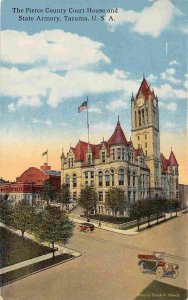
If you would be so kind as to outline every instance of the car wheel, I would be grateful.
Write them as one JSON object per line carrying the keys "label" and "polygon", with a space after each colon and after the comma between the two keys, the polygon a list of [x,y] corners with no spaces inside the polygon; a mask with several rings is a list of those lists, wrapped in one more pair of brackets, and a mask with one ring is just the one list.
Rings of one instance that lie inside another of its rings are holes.
{"label": "car wheel", "polygon": [[156,273],[156,277],[160,279],[161,278],[163,277],[164,273],[164,271],[162,267],[160,265],[158,268],[157,266]]}
{"label": "car wheel", "polygon": [[144,264],[142,262],[139,266],[139,271],[143,273],[144,271]]}
{"label": "car wheel", "polygon": [[178,277],[179,271],[175,269],[172,271],[172,276],[174,279]]}
{"label": "car wheel", "polygon": [[90,228],[87,228],[86,231],[88,233],[90,233]]}

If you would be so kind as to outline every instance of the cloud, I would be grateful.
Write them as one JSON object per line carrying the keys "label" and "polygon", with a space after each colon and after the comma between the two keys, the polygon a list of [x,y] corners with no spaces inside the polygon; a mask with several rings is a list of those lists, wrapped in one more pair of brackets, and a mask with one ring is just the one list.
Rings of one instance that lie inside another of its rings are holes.
{"label": "cloud", "polygon": [[93,113],[102,114],[102,112],[100,108],[96,107],[89,107],[89,112]]}
{"label": "cloud", "polygon": [[188,93],[188,73],[187,73],[183,76],[185,76],[184,88],[185,87]]}
{"label": "cloud", "polygon": [[183,26],[180,28],[181,32],[188,35],[188,25],[184,25],[186,26]]}
{"label": "cloud", "polygon": [[173,88],[170,84],[164,84],[159,87],[154,87],[155,94],[161,98],[161,99],[165,98],[170,99],[182,99],[182,100],[186,99],[186,91],[183,89],[177,89]]}
{"label": "cloud", "polygon": [[94,66],[100,62],[110,63],[110,59],[102,52],[103,44],[92,40],[86,37],[81,37],[81,36],[60,30],[43,31],[30,35],[25,32],[20,32],[12,30],[6,30],[1,33],[2,40],[1,51],[1,58],[3,62],[15,65],[31,65],[35,64],[42,65],[47,65],[52,70],[72,70],[81,68],[85,68],[89,66]]}
{"label": "cloud", "polygon": [[16,68],[10,68],[2,67],[0,71],[2,79],[1,90],[0,96],[6,96],[14,99],[19,98],[24,98],[35,99],[45,97],[48,99],[47,101],[50,106],[55,107],[62,101],[76,97],[80,97],[90,93],[96,94],[101,93],[117,92],[122,91],[131,96],[131,92],[139,89],[139,83],[133,80],[126,78],[123,73],[116,70],[113,73],[101,72],[100,73],[91,71],[81,70],[69,71],[64,75],[59,74],[52,72],[47,68],[35,68],[23,71]]}
{"label": "cloud", "polygon": [[172,60],[174,61],[170,61],[169,64],[169,65],[173,66],[171,65],[179,65],[179,62],[176,60]]}
{"label": "cloud", "polygon": [[150,6],[145,8],[140,12],[136,12],[132,10],[127,11],[119,8],[118,13],[114,15],[115,22],[108,21],[111,13],[106,15],[105,18],[106,22],[110,27],[113,31],[118,25],[129,23],[127,24],[131,24],[131,30],[138,33],[142,35],[149,35],[153,37],[158,37],[161,33],[163,31],[168,28],[170,24],[173,20],[176,15],[180,15],[182,14],[180,10],[174,6],[170,0],[157,0]]}
{"label": "cloud", "polygon": [[169,103],[165,103],[160,101],[159,104],[159,106],[168,110],[173,111],[177,111],[177,103],[173,102]]}
{"label": "cloud", "polygon": [[164,122],[164,127],[170,129],[180,128],[181,127],[177,124],[173,122],[166,122],[165,124]]}
{"label": "cloud", "polygon": [[10,103],[8,106],[8,110],[11,112],[12,112],[16,111],[15,104],[14,103]]}
{"label": "cloud", "polygon": [[157,76],[156,76],[152,74],[150,74],[147,78],[148,82],[155,82],[157,80]]}
{"label": "cloud", "polygon": [[31,123],[32,124],[38,124],[47,125],[51,125],[52,124],[51,120],[46,119],[48,120],[43,120],[33,119]]}
{"label": "cloud", "polygon": [[174,76],[176,72],[177,71],[173,68],[167,68],[165,71],[160,74],[161,79],[168,81],[174,84],[178,84],[181,83],[181,80],[175,78]]}
{"label": "cloud", "polygon": [[35,96],[33,97],[23,97],[19,99],[18,98],[17,106],[24,106],[39,107],[43,105],[43,104],[40,99],[39,97]]}
{"label": "cloud", "polygon": [[92,131],[96,134],[101,133],[102,135],[105,131],[105,137],[107,132],[108,133],[112,134],[115,128],[115,126],[113,124],[105,122],[98,122],[100,123],[91,124],[90,127],[91,133]]}
{"label": "cloud", "polygon": [[107,105],[106,104],[106,108],[111,111],[113,111],[121,108],[122,109],[127,109],[128,107],[128,106],[127,102],[121,100],[121,99],[117,99],[112,101]]}

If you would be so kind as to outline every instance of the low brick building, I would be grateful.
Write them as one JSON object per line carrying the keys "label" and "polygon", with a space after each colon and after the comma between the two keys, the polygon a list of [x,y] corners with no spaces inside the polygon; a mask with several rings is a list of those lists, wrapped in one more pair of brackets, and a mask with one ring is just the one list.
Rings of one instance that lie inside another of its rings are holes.
{"label": "low brick building", "polygon": [[45,163],[44,165],[40,167],[40,169],[33,167],[28,168],[27,170],[23,172],[20,176],[16,178],[16,182],[12,183],[8,182],[0,185],[0,194],[1,196],[6,195],[8,195],[8,199],[14,202],[16,202],[22,199],[26,199],[30,204],[35,203],[38,205],[43,204],[43,200],[41,198],[41,193],[44,181],[46,180],[50,180],[50,181],[55,188],[56,190],[60,189],[61,181],[61,171],[51,170],[51,166]]}

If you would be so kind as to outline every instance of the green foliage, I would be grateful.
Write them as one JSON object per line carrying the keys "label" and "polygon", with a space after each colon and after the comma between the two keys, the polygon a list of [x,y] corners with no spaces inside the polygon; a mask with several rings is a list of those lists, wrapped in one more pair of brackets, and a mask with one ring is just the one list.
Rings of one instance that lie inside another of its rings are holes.
{"label": "green foliage", "polygon": [[51,180],[46,180],[43,185],[42,191],[41,194],[41,198],[46,201],[49,206],[49,202],[54,202],[57,198],[57,193],[56,189],[55,189],[50,181]]}
{"label": "green foliage", "polygon": [[110,188],[108,192],[108,195],[105,202],[106,207],[110,209],[115,213],[125,208],[125,200],[124,191],[121,189],[116,187],[114,188]]}
{"label": "green foliage", "polygon": [[39,240],[48,242],[52,243],[53,249],[54,247],[54,243],[56,242],[66,244],[72,235],[73,234],[74,224],[73,222],[69,220],[68,216],[63,212],[61,210],[59,207],[48,206],[42,211],[41,216],[41,220],[36,231],[35,230],[35,235]]}
{"label": "green foliage", "polygon": [[17,229],[18,229],[21,231],[22,235],[22,237],[24,236],[24,232],[28,229],[29,229],[30,225],[32,222],[33,214],[32,207],[25,201],[27,200],[22,199],[22,200],[15,204],[16,205],[12,208],[11,217],[11,225]]}
{"label": "green foliage", "polygon": [[136,219],[137,221],[138,231],[139,229],[139,223],[141,219],[141,218],[145,217],[146,210],[145,209],[145,200],[139,200],[135,202],[131,205],[129,213],[129,215],[132,219]]}
{"label": "green foliage", "polygon": [[82,189],[81,190],[80,196],[79,199],[79,203],[86,211],[87,216],[89,211],[90,210],[93,208],[96,208],[97,198],[97,194],[95,190],[92,186],[87,186]]}
{"label": "green foliage", "polygon": [[68,185],[66,184],[62,184],[61,188],[57,195],[57,202],[60,202],[61,204],[65,204],[69,203],[70,199],[70,190]]}
{"label": "green foliage", "polygon": [[11,207],[7,199],[5,198],[7,197],[2,197],[4,198],[0,199],[0,220],[6,224],[9,224],[11,219]]}
{"label": "green foliage", "polygon": [[181,204],[179,200],[177,199],[172,199],[169,201],[169,205],[171,209],[176,211],[176,215],[177,217],[177,212],[178,210],[181,206]]}

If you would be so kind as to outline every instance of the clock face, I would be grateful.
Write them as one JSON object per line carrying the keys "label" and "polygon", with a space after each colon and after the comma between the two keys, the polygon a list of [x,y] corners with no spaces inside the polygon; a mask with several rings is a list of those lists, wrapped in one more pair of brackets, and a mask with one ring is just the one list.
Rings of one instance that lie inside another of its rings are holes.
{"label": "clock face", "polygon": [[154,107],[158,106],[157,105],[156,99],[154,99],[153,102]]}
{"label": "clock face", "polygon": [[144,105],[144,98],[140,97],[139,97],[137,101],[137,106],[140,107]]}

